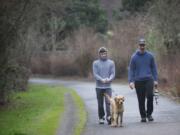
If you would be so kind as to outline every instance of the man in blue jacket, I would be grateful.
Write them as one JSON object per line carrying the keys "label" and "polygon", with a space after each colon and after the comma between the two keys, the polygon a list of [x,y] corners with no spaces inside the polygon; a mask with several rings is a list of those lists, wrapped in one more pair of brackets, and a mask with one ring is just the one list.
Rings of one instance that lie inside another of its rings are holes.
{"label": "man in blue jacket", "polygon": [[[104,109],[104,93],[106,93],[111,97],[112,94],[111,85],[112,80],[115,78],[115,65],[113,60],[108,59],[107,54],[107,49],[105,47],[101,47],[98,52],[99,55],[99,59],[94,61],[93,64],[93,74],[96,81],[96,92],[98,104],[98,108],[99,124],[104,124],[104,118],[105,114]],[[109,125],[110,123],[110,104],[107,98],[105,98],[106,110],[106,119],[108,123]]]}
{"label": "man in blue jacket", "polygon": [[[139,105],[139,109],[141,117],[141,122],[146,122],[146,118],[149,120],[147,121],[152,121],[154,120],[152,116],[153,110],[153,90],[155,85],[157,87],[158,84],[157,79],[157,69],[155,61],[153,55],[145,49],[146,45],[145,43],[145,39],[141,38],[139,41],[139,49],[132,55],[129,66],[128,79],[130,88],[133,89],[135,87],[137,95]],[[145,108],[145,101],[147,98],[147,104]]]}

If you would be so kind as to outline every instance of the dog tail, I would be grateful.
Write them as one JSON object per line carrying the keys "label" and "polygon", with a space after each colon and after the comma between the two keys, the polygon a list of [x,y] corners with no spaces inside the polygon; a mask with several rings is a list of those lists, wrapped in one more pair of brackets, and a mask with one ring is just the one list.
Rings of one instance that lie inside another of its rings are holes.
{"label": "dog tail", "polygon": [[111,101],[111,97],[106,93],[104,93],[104,96],[110,101]]}

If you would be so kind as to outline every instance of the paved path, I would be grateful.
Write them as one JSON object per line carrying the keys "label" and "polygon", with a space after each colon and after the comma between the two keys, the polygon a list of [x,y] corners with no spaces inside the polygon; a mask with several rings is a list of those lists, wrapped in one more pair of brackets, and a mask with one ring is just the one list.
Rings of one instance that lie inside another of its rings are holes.
{"label": "paved path", "polygon": [[88,119],[84,134],[83,132],[83,135],[136,135],[180,135],[180,105],[173,102],[166,98],[162,97],[160,97],[159,101],[159,105],[154,104],[154,111],[153,116],[155,120],[154,122],[140,123],[140,118],[139,116],[137,100],[135,91],[129,89],[127,85],[115,84],[112,85],[113,90],[114,90],[113,94],[121,94],[125,96],[125,102],[124,123],[124,127],[120,128],[112,128],[107,125],[108,124],[100,125],[98,124],[97,109],[97,104],[95,90],[95,84],[91,82],[71,81],[54,80],[50,79],[31,79],[30,82],[38,83],[42,83],[54,85],[60,84],[65,86],[68,87],[75,89],[77,92],[83,99],[85,103],[88,114]]}
{"label": "paved path", "polygon": [[[76,117],[77,112],[73,99],[71,95],[72,94],[66,93],[65,96],[65,111],[60,122],[60,126],[57,131],[56,135],[73,135],[74,129],[75,128],[68,128],[71,127],[75,127],[75,125],[77,122],[77,115]],[[72,117],[69,117],[70,116]]]}

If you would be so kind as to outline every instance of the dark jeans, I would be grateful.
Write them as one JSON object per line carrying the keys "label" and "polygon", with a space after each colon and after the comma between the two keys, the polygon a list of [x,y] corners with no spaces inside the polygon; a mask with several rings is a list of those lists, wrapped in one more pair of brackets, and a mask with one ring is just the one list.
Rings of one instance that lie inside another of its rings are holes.
{"label": "dark jeans", "polygon": [[[147,80],[145,81],[136,81],[135,84],[136,91],[139,105],[139,109],[141,117],[144,118],[147,116],[150,116],[152,114],[153,110],[153,88],[154,84],[153,80]],[[147,104],[145,109],[145,102],[147,98]]]}
{"label": "dark jeans", "polygon": [[[106,89],[102,89],[96,88],[96,92],[98,105],[98,113],[99,119],[100,119],[104,118],[105,114],[104,109],[104,97],[105,97],[104,94],[105,93],[107,93],[111,98],[112,92],[112,90],[110,88]],[[106,119],[109,115],[110,117],[110,104],[107,98],[105,98],[105,102],[106,108]]]}

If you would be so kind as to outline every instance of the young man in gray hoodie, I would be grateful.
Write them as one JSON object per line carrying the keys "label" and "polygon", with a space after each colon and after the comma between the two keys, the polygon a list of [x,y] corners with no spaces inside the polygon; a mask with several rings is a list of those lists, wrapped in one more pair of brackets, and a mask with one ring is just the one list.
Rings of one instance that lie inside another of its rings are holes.
{"label": "young man in gray hoodie", "polygon": [[[104,119],[105,121],[104,115],[105,117],[104,106],[104,93],[106,93],[111,97],[112,94],[111,85],[112,80],[115,78],[115,65],[113,60],[108,59],[107,53],[107,49],[105,47],[101,47],[98,52],[99,56],[99,59],[94,61],[93,64],[93,74],[96,81],[96,91],[98,106],[98,112],[99,120],[99,124],[104,124]],[[106,119],[108,123],[109,125],[110,123],[110,104],[107,98],[105,98],[106,112]]]}

